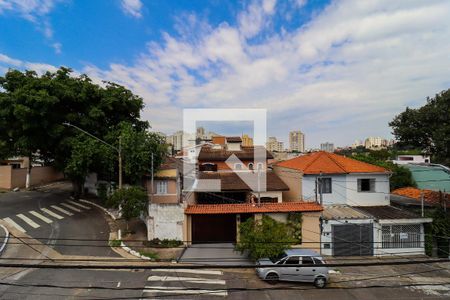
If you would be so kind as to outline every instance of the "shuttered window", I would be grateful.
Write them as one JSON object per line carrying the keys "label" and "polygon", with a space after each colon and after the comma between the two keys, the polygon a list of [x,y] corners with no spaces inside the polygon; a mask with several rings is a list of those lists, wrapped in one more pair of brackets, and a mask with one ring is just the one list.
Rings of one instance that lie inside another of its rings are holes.
{"label": "shuttered window", "polygon": [[167,185],[168,185],[167,181],[163,180],[162,181],[158,181],[156,182],[157,186],[157,194],[167,194]]}
{"label": "shuttered window", "polygon": [[321,189],[322,193],[332,193],[332,182],[331,178],[319,178],[319,182],[321,185]]}
{"label": "shuttered window", "polygon": [[364,179],[359,179],[357,180],[358,186],[358,192],[375,192],[375,179],[363,178]]}

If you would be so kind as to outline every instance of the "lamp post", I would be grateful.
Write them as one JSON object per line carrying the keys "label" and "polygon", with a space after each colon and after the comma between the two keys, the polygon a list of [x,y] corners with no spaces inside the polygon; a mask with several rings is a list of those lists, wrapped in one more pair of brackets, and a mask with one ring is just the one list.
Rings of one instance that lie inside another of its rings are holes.
{"label": "lamp post", "polygon": [[100,142],[110,147],[118,152],[119,175],[119,189],[123,188],[122,187],[122,156],[121,137],[119,137],[119,146],[118,148],[97,137],[77,126],[64,121],[63,125],[72,127],[95,139]]}

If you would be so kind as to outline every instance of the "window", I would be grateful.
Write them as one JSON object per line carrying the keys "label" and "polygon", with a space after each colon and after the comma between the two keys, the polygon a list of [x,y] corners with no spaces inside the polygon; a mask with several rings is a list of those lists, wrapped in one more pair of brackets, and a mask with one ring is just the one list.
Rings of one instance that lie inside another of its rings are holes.
{"label": "window", "polygon": [[324,195],[324,193],[332,193],[332,182],[331,178],[319,178],[319,182],[320,186],[319,187],[319,192],[321,187],[321,191]]}
{"label": "window", "polygon": [[324,264],[323,263],[323,261],[318,258],[314,257],[316,258],[312,258],[314,259],[314,263],[318,265]]}
{"label": "window", "polygon": [[156,194],[167,194],[167,181],[163,180],[165,181],[157,181],[157,187]]}
{"label": "window", "polygon": [[298,265],[299,263],[299,257],[295,256],[291,256],[293,257],[290,257],[286,260],[284,264],[287,265]]}
{"label": "window", "polygon": [[421,248],[421,224],[415,224],[413,225],[382,225],[382,248]]}
{"label": "window", "polygon": [[375,192],[375,179],[359,179],[357,180],[358,186],[358,192]]}
{"label": "window", "polygon": [[261,163],[257,163],[257,170],[263,170],[264,166],[264,164],[260,162]]}
{"label": "window", "polygon": [[307,256],[303,256],[302,259],[302,264],[314,264],[312,257]]}
{"label": "window", "polygon": [[217,171],[217,165],[212,163],[203,163],[203,164],[199,166],[199,170],[202,171]]}
{"label": "window", "polygon": [[242,170],[243,167],[241,163],[236,163],[234,167],[235,167],[235,170]]}
{"label": "window", "polygon": [[250,170],[254,170],[254,164],[253,163],[249,163],[248,165],[248,169]]}

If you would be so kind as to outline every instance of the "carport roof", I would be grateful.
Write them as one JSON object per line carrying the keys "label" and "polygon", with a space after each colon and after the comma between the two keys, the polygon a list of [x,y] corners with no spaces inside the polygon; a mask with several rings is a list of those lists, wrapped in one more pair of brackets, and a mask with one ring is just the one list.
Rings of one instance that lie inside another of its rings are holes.
{"label": "carport roof", "polygon": [[325,220],[329,220],[350,219],[372,219],[373,217],[360,211],[353,208],[347,205],[330,205],[324,207],[324,210],[322,215]]}
{"label": "carport roof", "polygon": [[186,208],[185,211],[186,214],[227,214],[250,213],[266,213],[289,212],[319,212],[323,210],[322,206],[316,203],[312,202],[286,202],[282,203],[263,203],[258,206],[257,204],[246,203],[232,204],[211,204],[191,205]]}

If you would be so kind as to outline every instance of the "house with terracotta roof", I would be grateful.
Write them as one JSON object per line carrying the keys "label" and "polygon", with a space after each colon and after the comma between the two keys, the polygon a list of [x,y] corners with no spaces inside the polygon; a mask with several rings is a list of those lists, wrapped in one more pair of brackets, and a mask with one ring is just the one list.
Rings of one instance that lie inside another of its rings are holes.
{"label": "house with terracotta roof", "polygon": [[347,256],[393,255],[401,254],[408,255],[424,254],[424,231],[423,224],[433,221],[410,212],[406,212],[396,207],[390,206],[390,188],[389,183],[390,171],[384,168],[332,153],[319,151],[277,163],[273,167],[274,171],[289,187],[288,191],[283,192],[284,200],[295,199],[321,203],[324,208],[321,218],[320,230],[315,233],[321,242],[321,251],[322,255]]}
{"label": "house with terracotta roof", "polygon": [[[185,184],[185,195],[184,199],[185,209],[185,240],[195,243],[216,242],[236,242],[239,238],[239,224],[249,218],[258,218],[266,214],[277,220],[286,222],[290,213],[303,213],[303,240],[307,240],[318,244],[319,240],[312,240],[308,228],[319,229],[319,218],[322,207],[316,203],[299,201],[301,199],[291,199],[286,202],[282,195],[290,189],[276,174],[267,168],[267,160],[273,157],[261,146],[243,146],[241,137],[222,137],[212,141],[220,144],[208,145],[203,145],[197,158],[197,167],[193,175],[185,175],[185,179],[193,178],[193,185]],[[262,153],[266,153],[266,159],[262,161],[257,160],[254,153]],[[264,186],[264,189],[256,189],[253,180],[257,180],[258,186]],[[230,157],[235,159],[230,161]]]}
{"label": "house with terracotta roof", "polygon": [[414,210],[421,209],[422,203],[425,209],[440,207],[447,209],[450,213],[450,194],[439,191],[435,191],[426,189],[421,189],[413,187],[403,187],[395,190],[391,192],[391,203],[397,206],[401,207],[410,208]]}

